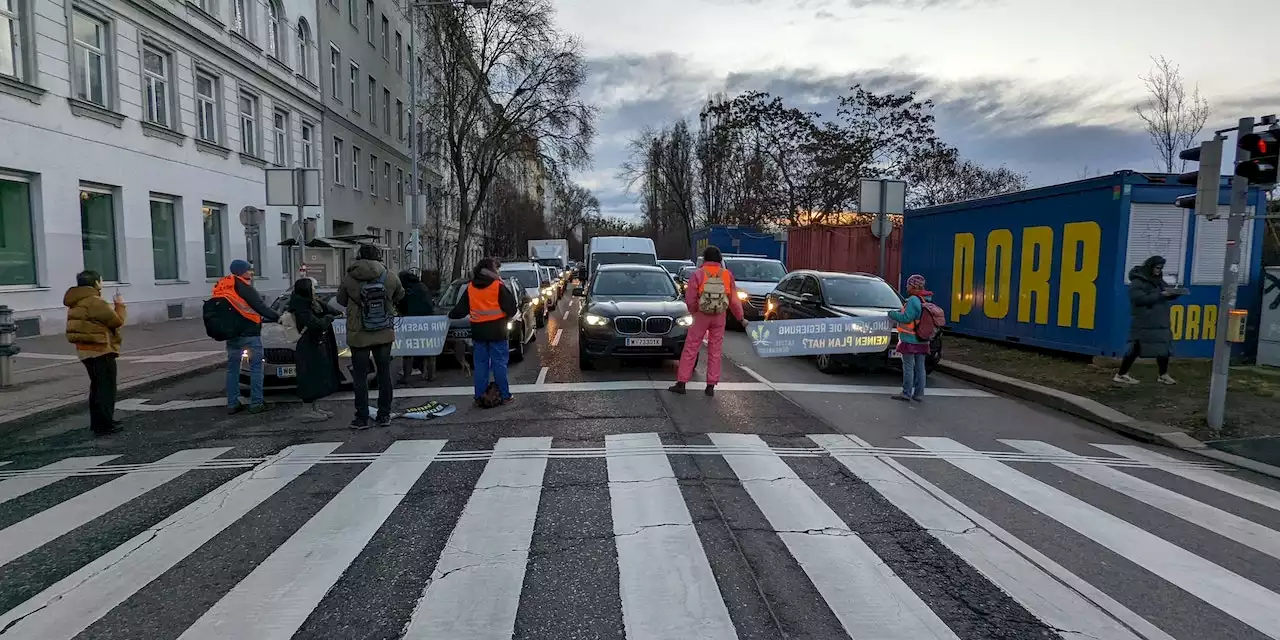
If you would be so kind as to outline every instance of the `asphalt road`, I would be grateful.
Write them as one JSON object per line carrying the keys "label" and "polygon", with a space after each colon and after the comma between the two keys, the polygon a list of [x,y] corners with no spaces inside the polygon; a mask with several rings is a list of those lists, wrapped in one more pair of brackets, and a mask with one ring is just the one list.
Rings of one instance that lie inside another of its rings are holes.
{"label": "asphalt road", "polygon": [[1142,445],[1060,415],[934,375],[926,402],[906,405],[890,399],[897,373],[823,375],[806,359],[757,359],[744,335],[731,334],[721,386],[711,399],[694,383],[686,397],[661,390],[675,378],[675,363],[578,368],[575,306],[565,300],[512,374],[517,403],[487,412],[469,406],[469,379],[446,365],[436,382],[396,390],[400,410],[433,399],[457,403],[457,413],[431,421],[397,420],[391,428],[352,432],[349,392],[324,403],[339,415],[327,423],[301,424],[301,404],[276,394],[267,414],[227,416],[221,405],[221,372],[190,379],[121,402],[127,432],[94,441],[81,414],[0,434],[0,638],[207,638],[654,639],[854,638],[875,640],[1068,638],[1216,640],[1280,637],[1280,484]]}

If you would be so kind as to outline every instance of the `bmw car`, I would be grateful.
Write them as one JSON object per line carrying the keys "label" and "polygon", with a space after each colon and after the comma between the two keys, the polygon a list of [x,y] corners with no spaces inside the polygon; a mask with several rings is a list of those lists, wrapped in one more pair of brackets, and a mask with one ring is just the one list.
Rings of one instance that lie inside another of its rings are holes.
{"label": "bmw car", "polygon": [[683,350],[688,329],[693,320],[670,274],[662,266],[630,264],[599,265],[585,287],[576,287],[573,294],[584,298],[579,320],[579,363],[582,370],[592,369],[598,360],[633,358],[678,359]]}
{"label": "bmw car", "polygon": [[[526,346],[536,338],[538,307],[530,302],[521,303],[518,315],[508,322],[509,346],[510,352],[509,361],[516,364],[524,360]],[[441,355],[456,357],[455,349],[459,346],[465,348],[465,357],[469,362],[472,350],[470,319],[466,318],[451,319],[447,342]],[[469,279],[456,279],[445,288],[436,305],[436,314],[445,315],[455,306],[467,287]],[[519,281],[513,278],[502,281],[509,288],[518,301],[522,298],[524,290]]]}

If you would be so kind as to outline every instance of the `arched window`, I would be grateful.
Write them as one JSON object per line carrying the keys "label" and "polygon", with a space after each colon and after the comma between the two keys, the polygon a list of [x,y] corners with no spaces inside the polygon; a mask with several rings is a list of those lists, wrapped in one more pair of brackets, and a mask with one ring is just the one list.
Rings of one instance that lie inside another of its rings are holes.
{"label": "arched window", "polygon": [[310,67],[311,35],[309,26],[305,19],[299,18],[297,24],[296,32],[297,60],[297,70],[299,75],[307,79],[311,79]]}
{"label": "arched window", "polygon": [[286,49],[282,46],[284,37],[280,31],[284,21],[282,8],[277,0],[268,0],[266,4],[267,8],[267,54],[279,61],[284,61]]}

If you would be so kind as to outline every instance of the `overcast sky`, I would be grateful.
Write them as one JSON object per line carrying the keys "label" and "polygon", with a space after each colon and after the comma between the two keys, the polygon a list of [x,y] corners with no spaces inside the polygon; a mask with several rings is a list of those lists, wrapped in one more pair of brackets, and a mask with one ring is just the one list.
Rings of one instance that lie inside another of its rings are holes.
{"label": "overcast sky", "polygon": [[[684,115],[694,121],[709,93],[765,90],[820,111],[857,81],[877,92],[915,90],[936,102],[941,136],[968,157],[987,165],[1003,165],[1028,173],[1034,186],[1076,179],[1086,171],[1153,170],[1155,154],[1131,109],[1145,94],[1139,76],[1149,69],[1151,56],[1164,54],[1181,66],[1184,77],[1210,99],[1210,128],[1231,125],[1241,116],[1280,112],[1280,42],[1249,51],[1244,42],[1265,43],[1280,15],[1276,0],[981,0],[557,0],[561,27],[581,37],[592,69],[586,96],[601,109],[594,167],[575,178],[596,192],[606,215],[636,216],[639,208],[616,177],[628,140],[646,126],[660,126]],[[1245,69],[1235,65],[1249,58],[1272,61]]]}

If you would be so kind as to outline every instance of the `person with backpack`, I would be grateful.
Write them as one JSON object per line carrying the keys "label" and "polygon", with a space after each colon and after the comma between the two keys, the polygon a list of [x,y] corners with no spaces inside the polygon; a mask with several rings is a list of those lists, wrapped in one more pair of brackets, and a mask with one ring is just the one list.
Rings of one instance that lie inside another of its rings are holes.
{"label": "person with backpack", "polygon": [[[397,310],[400,316],[432,316],[434,312],[429,289],[414,270],[400,271],[399,278],[405,290],[405,295],[397,304]],[[416,370],[423,373],[427,382],[434,381],[436,370],[436,360],[434,356],[404,356],[402,360],[402,369],[398,383],[406,386],[413,371]]]}
{"label": "person with backpack", "polygon": [[347,345],[352,353],[355,403],[355,416],[349,427],[360,430],[369,428],[369,409],[368,376],[371,359],[377,371],[378,399],[376,421],[379,426],[389,426],[394,389],[391,368],[391,351],[395,338],[394,320],[396,306],[406,293],[398,277],[381,263],[381,252],[376,246],[364,244],[357,250],[357,260],[349,266],[336,297],[338,303],[347,309]]}
{"label": "person with backpack", "polygon": [[[471,280],[448,316],[452,319],[469,318],[472,335],[474,400],[477,407],[488,408],[496,404],[509,404],[514,400],[509,387],[507,372],[509,354],[509,338],[508,321],[517,315],[520,307],[515,295],[499,276],[497,262],[492,258],[483,258],[474,267]],[[489,390],[491,372],[497,389],[497,399]]]}
{"label": "person with backpack", "polygon": [[64,295],[64,304],[67,308],[66,339],[75,346],[77,353],[88,374],[90,381],[88,397],[90,413],[90,429],[94,435],[109,435],[123,429],[114,417],[117,388],[117,361],[122,341],[121,329],[127,320],[126,306],[118,292],[110,305],[102,298],[102,279],[98,271],[86,270],[76,276],[76,286],[69,288]]}
{"label": "person with backpack", "polygon": [[723,258],[721,251],[716,246],[707,246],[703,254],[703,265],[692,273],[686,285],[685,294],[686,305],[694,320],[688,331],[678,369],[677,382],[667,390],[679,394],[685,394],[687,382],[691,379],[705,335],[708,343],[707,382],[705,394],[712,397],[720,377],[722,350],[728,313],[732,313],[745,330],[747,325],[732,273],[721,265]]}
{"label": "person with backpack", "polygon": [[247,261],[238,259],[231,262],[229,275],[222,278],[214,285],[211,299],[205,303],[204,320],[207,333],[216,340],[225,341],[227,358],[226,389],[228,412],[234,414],[246,409],[240,401],[239,375],[242,356],[247,351],[250,365],[250,403],[247,408],[250,413],[259,413],[267,409],[264,398],[263,348],[261,338],[262,322],[279,322],[279,315],[264,302],[260,294],[252,285],[253,269]]}
{"label": "person with backpack", "polygon": [[898,340],[896,351],[901,355],[903,378],[902,392],[891,397],[897,400],[922,402],[926,386],[926,362],[932,340],[940,329],[945,319],[940,308],[932,302],[932,293],[926,289],[926,281],[922,275],[914,274],[907,279],[907,298],[900,310],[887,312],[888,317],[898,325]]}

